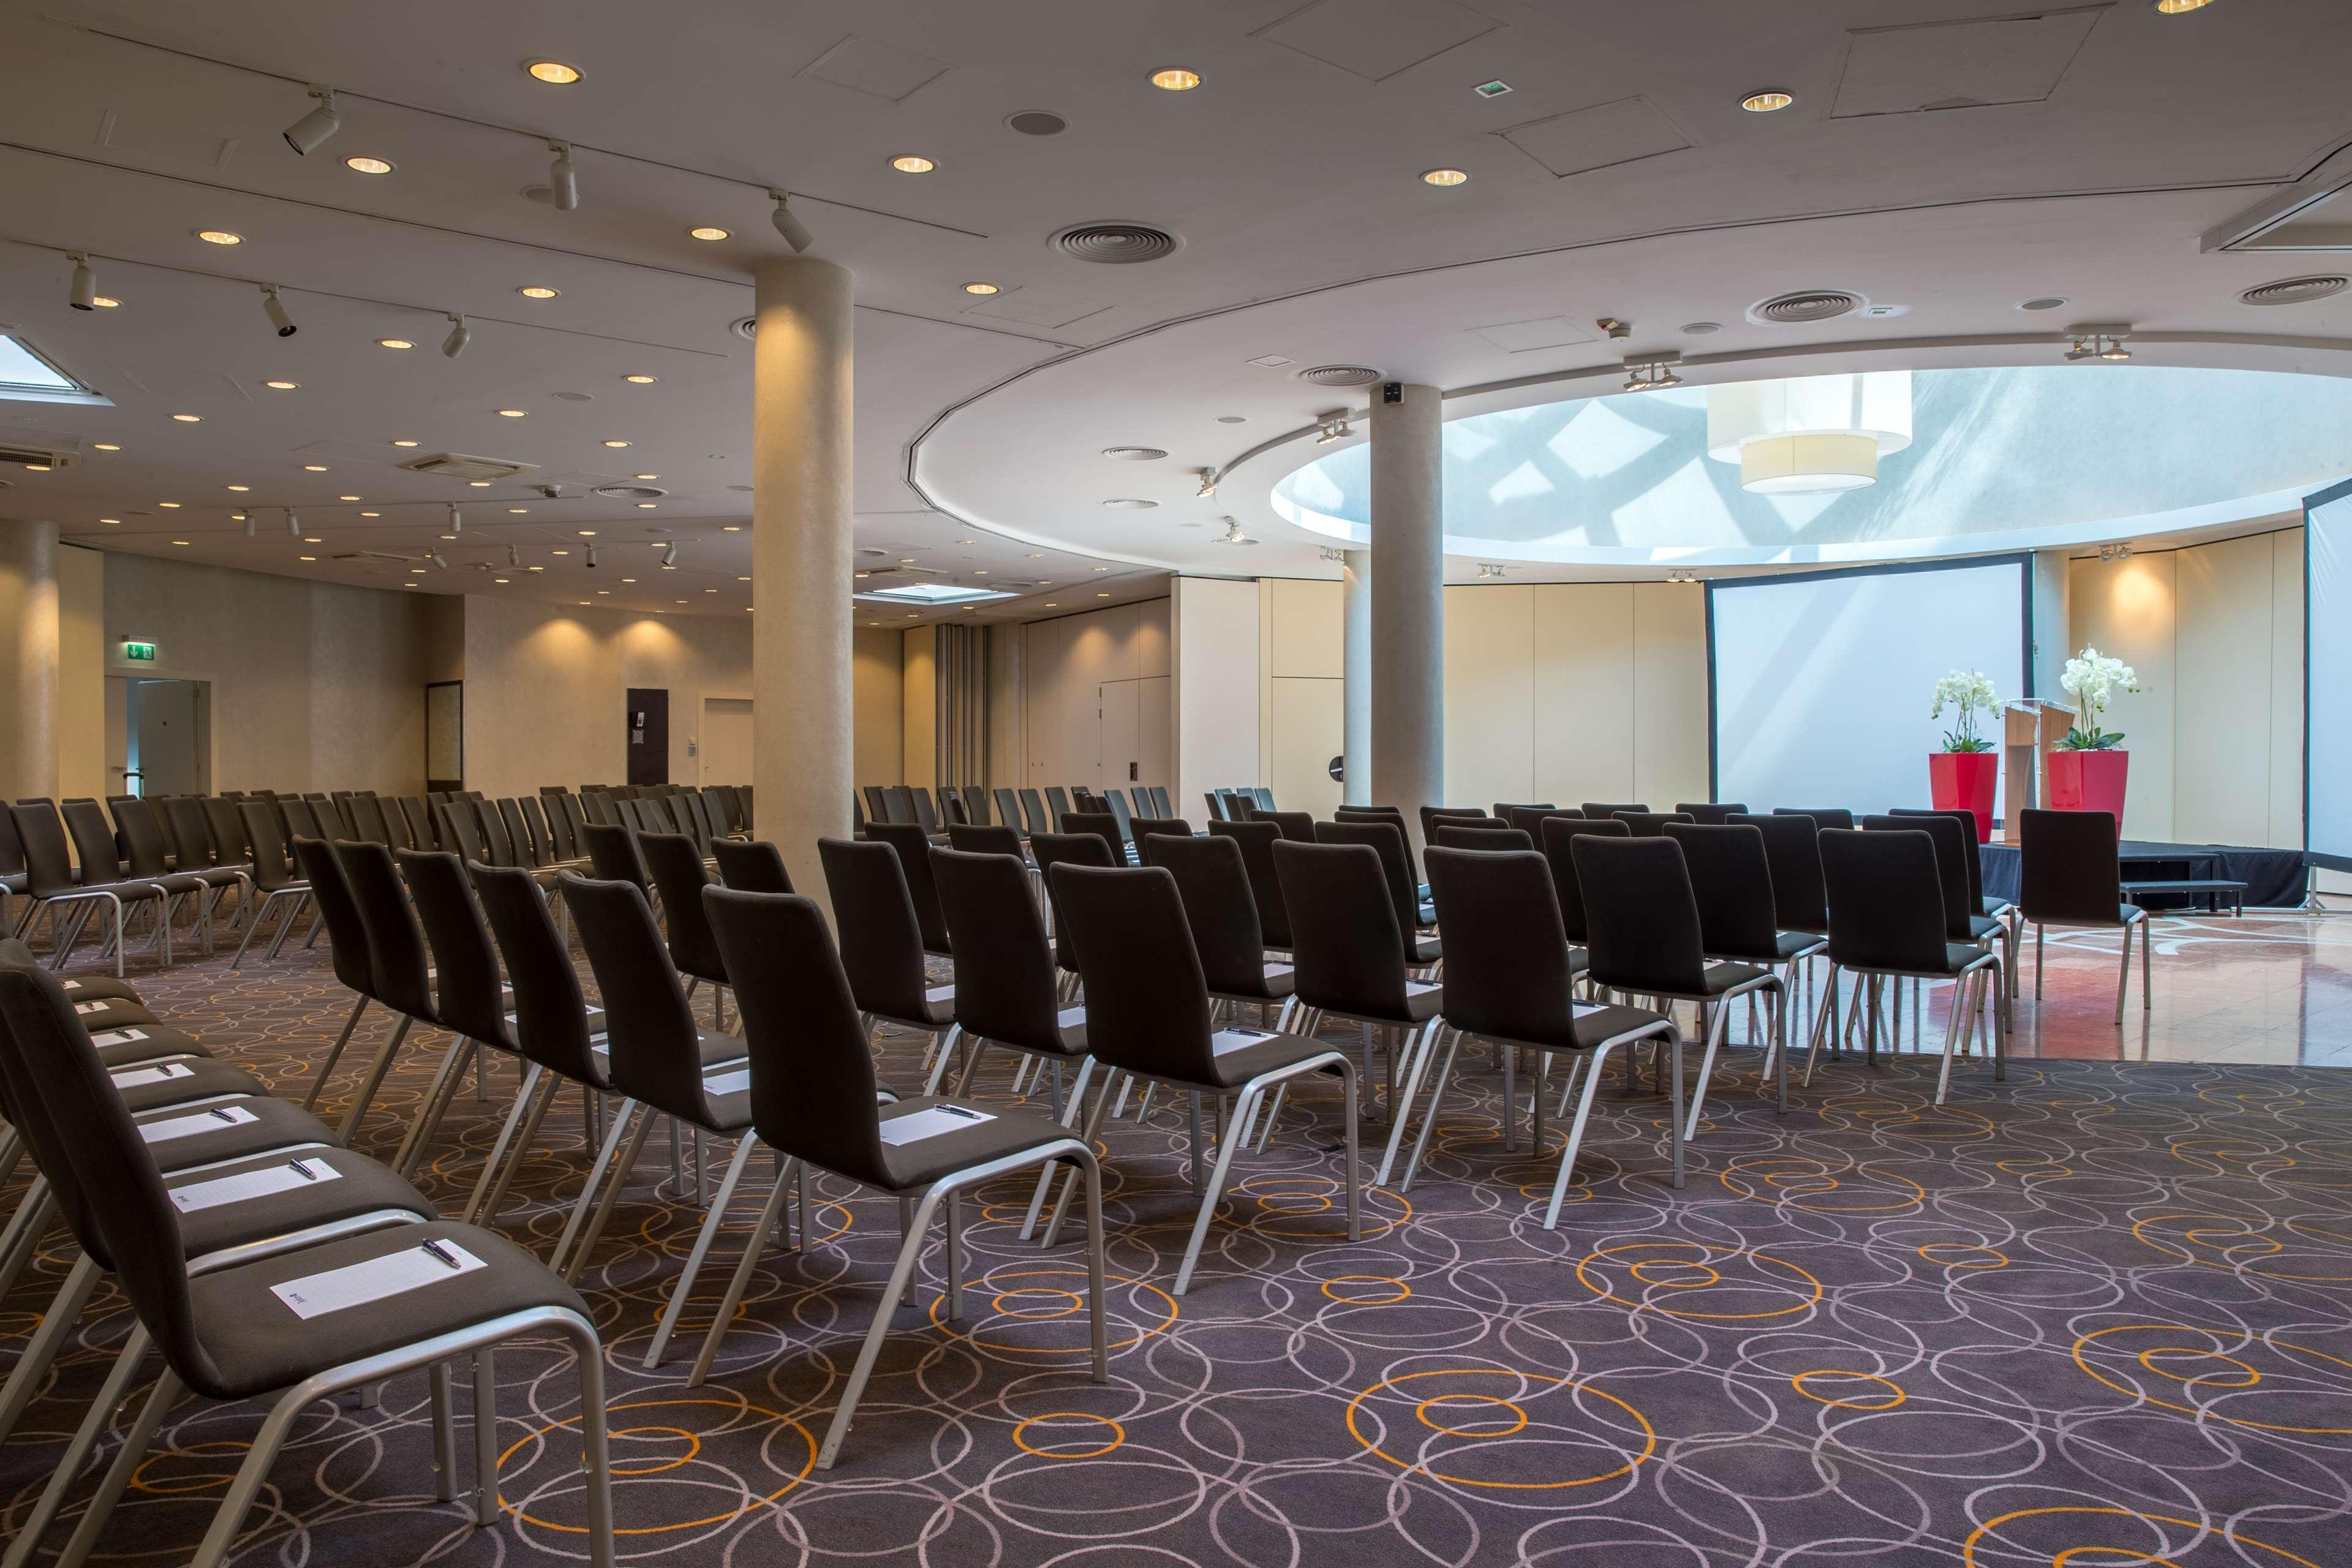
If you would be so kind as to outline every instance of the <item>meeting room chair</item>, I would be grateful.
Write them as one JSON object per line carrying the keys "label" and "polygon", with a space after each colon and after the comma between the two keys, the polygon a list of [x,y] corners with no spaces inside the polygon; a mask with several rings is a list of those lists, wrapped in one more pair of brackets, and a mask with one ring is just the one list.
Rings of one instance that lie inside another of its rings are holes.
{"label": "meeting room chair", "polygon": [[1227,1018],[1237,1018],[1244,1005],[1258,1009],[1258,1022],[1276,1030],[1285,1028],[1295,1003],[1295,978],[1290,964],[1267,962],[1267,950],[1242,847],[1236,840],[1184,834],[1150,835],[1138,840],[1140,863],[1167,869],[1177,882],[1181,902],[1211,999],[1227,1008]]}
{"label": "meeting room chair", "polygon": [[664,918],[662,926],[672,966],[684,983],[684,994],[690,1003],[698,985],[707,984],[712,987],[712,1029],[724,1032],[730,981],[704,912],[701,891],[711,880],[694,843],[682,835],[642,835],[637,842],[660,896]]}
{"label": "meeting room chair", "polygon": [[260,933],[270,910],[284,900],[285,907],[265,958],[274,960],[313,900],[311,882],[291,862],[273,814],[266,804],[249,801],[241,807],[245,820],[237,838],[244,847],[250,882],[249,895],[258,899],[246,918],[244,933],[228,966],[233,973],[242,967],[246,952]]}
{"label": "meeting room chair", "polygon": [[932,836],[918,826],[902,824],[873,824],[868,829],[868,840],[888,846],[896,854],[916,914],[924,952],[941,957],[951,956],[949,933],[942,917],[929,864]]}
{"label": "meeting room chair", "polygon": [[1046,888],[1047,906],[1055,937],[1055,963],[1062,978],[1062,991],[1066,999],[1075,995],[1080,980],[1074,945],[1069,942],[1062,914],[1052,900],[1051,867],[1063,863],[1105,868],[1125,864],[1124,857],[1117,854],[1105,837],[1096,834],[1049,834],[1032,835],[1030,845],[1034,863]]}
{"label": "meeting room chair", "polygon": [[1581,814],[1588,818],[1605,819],[1611,818],[1622,812],[1647,813],[1650,808],[1645,803],[1609,803],[1585,802],[1580,805]]}
{"label": "meeting room chair", "polygon": [[1726,961],[1766,968],[1781,977],[1779,990],[1748,993],[1751,1026],[1759,996],[1767,1005],[1765,1054],[1760,1069],[1768,1082],[1786,1043],[1786,1021],[1780,1015],[1790,1004],[1797,965],[1826,947],[1826,936],[1780,928],[1764,834],[1753,826],[1673,822],[1663,835],[1680,846],[1698,911],[1705,955],[1710,961]]}
{"label": "meeting room chair", "polygon": [[1775,807],[1772,816],[1801,816],[1811,818],[1819,829],[1853,830],[1856,826],[1854,812],[1845,808],[1806,807],[1801,808]]}
{"label": "meeting room chair", "polygon": [[1504,825],[1490,825],[1451,819],[1442,819],[1435,825],[1431,846],[1460,849],[1501,852],[1535,849],[1532,835],[1522,829]]}
{"label": "meeting room chair", "polygon": [[1280,827],[1263,814],[1260,817],[1245,823],[1212,822],[1207,825],[1208,837],[1232,839],[1240,845],[1265,951],[1287,955],[1293,944],[1291,921],[1273,855],[1273,846],[1286,837]]}
{"label": "meeting room chair", "polygon": [[924,938],[901,857],[893,845],[820,837],[817,847],[839,940],[838,954],[870,1039],[877,1024],[892,1025],[927,1036],[926,1066],[932,1051],[952,1052],[958,1030],[955,1019],[953,984],[929,985],[926,975]]}
{"label": "meeting room chair", "polygon": [[[1443,951],[1439,937],[1424,934],[1423,928],[1433,922],[1433,912],[1423,910],[1415,887],[1410,852],[1401,825],[1391,820],[1339,821],[1317,824],[1317,843],[1368,846],[1378,852],[1392,910],[1403,942],[1408,967],[1423,970],[1441,963]],[[1291,903],[1296,915],[1298,907],[1294,898]]]}
{"label": "meeting room chair", "polygon": [[2141,942],[2143,1011],[2152,1011],[2152,921],[2146,909],[2124,901],[2120,874],[2118,826],[2113,815],[2096,811],[2063,811],[2027,808],[2021,813],[2021,889],[2017,911],[2021,921],[2032,925],[2035,938],[2036,999],[2043,995],[2043,931],[2046,925],[2120,930],[2123,933],[2115,1022],[2122,1024],[2131,965],[2131,937],[2136,928]]}
{"label": "meeting room chair", "polygon": [[1748,808],[1744,803],[1681,803],[1673,807],[1675,812],[1702,825],[1719,826],[1728,825],[1731,816],[1748,814]]}
{"label": "meeting room chair", "polygon": [[783,893],[793,892],[793,883],[780,851],[772,842],[749,839],[723,839],[714,842],[714,857],[722,884],[737,890]]}
{"label": "meeting room chair", "polygon": [[1663,837],[1666,824],[1695,821],[1688,814],[1619,811],[1612,815],[1615,819],[1625,823],[1632,837],[1638,838]]}

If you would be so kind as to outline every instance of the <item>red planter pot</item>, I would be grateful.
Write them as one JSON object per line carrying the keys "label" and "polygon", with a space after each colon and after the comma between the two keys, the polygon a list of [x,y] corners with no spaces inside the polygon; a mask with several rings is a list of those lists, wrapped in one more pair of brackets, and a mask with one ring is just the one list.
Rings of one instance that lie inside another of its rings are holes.
{"label": "red planter pot", "polygon": [[1938,810],[1969,809],[1976,816],[1978,843],[1990,843],[1999,758],[1997,752],[1934,752],[1929,755],[1932,805]]}
{"label": "red planter pot", "polygon": [[2053,809],[2105,811],[2116,818],[2119,832],[2126,799],[2129,752],[2118,750],[2103,751],[2054,751],[2047,754],[2046,777],[2047,798]]}

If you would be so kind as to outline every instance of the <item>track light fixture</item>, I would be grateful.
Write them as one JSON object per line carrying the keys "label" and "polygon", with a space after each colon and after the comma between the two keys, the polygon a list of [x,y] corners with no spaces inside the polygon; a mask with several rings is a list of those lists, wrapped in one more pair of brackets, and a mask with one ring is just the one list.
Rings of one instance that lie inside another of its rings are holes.
{"label": "track light fixture", "polygon": [[2126,343],[2132,331],[2128,324],[2081,324],[2068,330],[2069,351],[2064,357],[2071,363],[2098,360],[2117,363],[2129,361],[2132,356]]}
{"label": "track light fixture", "polygon": [[1476,577],[1481,581],[1498,581],[1505,580],[1507,576],[1506,566],[1495,563],[1481,563],[1477,568]]}
{"label": "track light fixture", "polygon": [[517,568],[520,564],[517,547],[510,543],[506,547],[507,556],[507,563],[509,568]]}
{"label": "track light fixture", "polygon": [[775,204],[772,216],[772,221],[775,229],[795,253],[803,253],[813,247],[815,237],[789,208],[787,193],[781,190],[770,190]]}
{"label": "track light fixture", "polygon": [[1348,418],[1342,416],[1328,417],[1320,426],[1315,438],[1316,444],[1327,444],[1345,437],[1351,434],[1351,426]]}
{"label": "track light fixture", "polygon": [[579,204],[576,167],[570,144],[561,141],[550,141],[548,149],[557,154],[550,172],[551,203],[558,211],[575,210]]}
{"label": "track light fixture", "polygon": [[74,263],[70,282],[69,303],[74,310],[88,311],[95,310],[95,279],[84,255],[72,253],[68,258]]}
{"label": "track light fixture", "polygon": [[461,509],[455,503],[449,503],[447,507],[448,518],[448,531],[453,535],[461,534],[463,523]]}
{"label": "track light fixture", "polygon": [[285,338],[297,334],[298,327],[282,302],[277,285],[265,284],[260,286],[265,306],[265,310],[278,337]]}
{"label": "track light fixture", "polygon": [[1204,468],[1199,470],[1200,484],[1196,491],[1196,499],[1213,499],[1217,492],[1217,475],[1215,469]]}
{"label": "track light fixture", "polygon": [[334,94],[331,89],[314,85],[309,89],[309,96],[318,101],[316,106],[283,132],[284,139],[297,154],[306,155],[322,144],[341,129],[341,120],[334,106]]}
{"label": "track light fixture", "polygon": [[295,510],[290,507],[286,510],[286,519],[287,531],[289,536],[300,537],[301,530],[298,516]]}
{"label": "track light fixture", "polygon": [[595,569],[598,565],[596,548],[593,543],[590,543],[586,548],[585,566],[590,569]]}
{"label": "track light fixture", "polygon": [[470,340],[470,331],[462,313],[448,313],[447,318],[454,325],[443,342],[440,352],[446,358],[454,360],[463,353]]}
{"label": "track light fixture", "polygon": [[2132,546],[2127,542],[2102,546],[2098,555],[2103,562],[2118,563],[2129,560],[2134,553]]}
{"label": "track light fixture", "polygon": [[676,559],[677,552],[677,544],[673,542],[667,545],[662,554],[661,564],[664,569],[675,569]]}
{"label": "track light fixture", "polygon": [[1228,545],[1243,546],[1257,544],[1258,541],[1244,534],[1237,519],[1228,517],[1223,520],[1226,525],[1226,532],[1212,542]]}
{"label": "track light fixture", "polygon": [[241,516],[245,523],[245,534],[248,539],[256,536],[257,524],[257,521],[250,512],[236,514]]}
{"label": "track light fixture", "polygon": [[1672,368],[1679,362],[1679,354],[1670,354],[1637,357],[1629,357],[1624,363],[1629,376],[1624,388],[1626,392],[1643,392],[1668,388],[1684,384],[1684,380]]}

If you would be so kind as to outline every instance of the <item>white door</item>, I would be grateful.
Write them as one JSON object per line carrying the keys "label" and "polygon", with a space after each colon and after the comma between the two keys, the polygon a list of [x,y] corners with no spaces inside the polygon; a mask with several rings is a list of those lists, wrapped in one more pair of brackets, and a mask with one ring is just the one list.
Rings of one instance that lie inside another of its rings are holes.
{"label": "white door", "polygon": [[1098,689],[1100,721],[1097,761],[1093,786],[1098,794],[1107,789],[1125,789],[1139,780],[1142,753],[1140,682],[1130,680],[1100,684]]}
{"label": "white door", "polygon": [[200,793],[204,787],[199,759],[204,755],[207,689],[205,683],[176,680],[136,681],[136,766],[140,773],[138,793],[148,797]]}
{"label": "white door", "polygon": [[753,780],[753,703],[747,699],[705,699],[699,740],[700,782],[704,784],[750,785]]}

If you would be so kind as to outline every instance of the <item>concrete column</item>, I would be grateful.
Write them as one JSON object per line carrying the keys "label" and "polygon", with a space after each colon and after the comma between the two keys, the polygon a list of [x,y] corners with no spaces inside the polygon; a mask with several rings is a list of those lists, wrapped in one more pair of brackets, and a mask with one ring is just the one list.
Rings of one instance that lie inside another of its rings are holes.
{"label": "concrete column", "polygon": [[1344,596],[1343,672],[1344,737],[1343,742],[1343,803],[1353,806],[1372,804],[1372,715],[1370,556],[1367,549],[1342,552]]}
{"label": "concrete column", "polygon": [[57,574],[58,530],[54,522],[0,521],[0,801],[57,795],[58,770],[57,724],[60,639],[59,601]]}
{"label": "concrete column", "polygon": [[1371,730],[1371,803],[1402,808],[1412,839],[1419,840],[1418,807],[1444,804],[1444,749],[1443,605],[1442,400],[1437,388],[1412,384],[1387,384],[1378,391],[1370,413],[1370,500]]}
{"label": "concrete column", "polygon": [[753,436],[754,772],[758,834],[778,844],[796,888],[824,904],[825,886],[814,847],[819,837],[846,837],[852,832],[855,748],[852,649],[852,276],[844,267],[804,256],[764,263],[757,272]]}
{"label": "concrete column", "polygon": [[2069,551],[2060,549],[2034,551],[2032,561],[2032,625],[2029,631],[2032,641],[2032,670],[2036,698],[2072,703],[2060,683],[2065,663],[2074,651],[2071,639],[2071,558]]}

